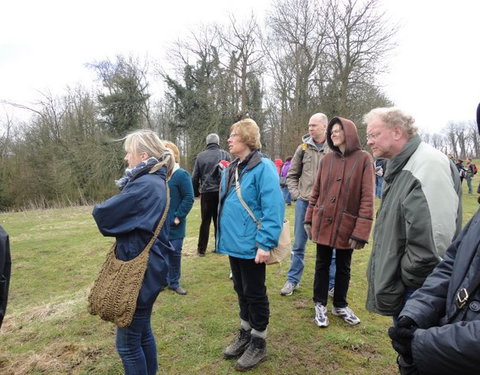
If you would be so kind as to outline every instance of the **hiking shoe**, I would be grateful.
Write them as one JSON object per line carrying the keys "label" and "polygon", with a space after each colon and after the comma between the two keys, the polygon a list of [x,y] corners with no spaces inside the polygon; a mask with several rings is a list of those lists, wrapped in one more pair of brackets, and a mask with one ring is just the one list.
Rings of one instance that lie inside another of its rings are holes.
{"label": "hiking shoe", "polygon": [[180,286],[176,288],[168,288],[170,289],[177,293],[177,294],[182,295],[187,295],[187,291]]}
{"label": "hiking shoe", "polygon": [[327,308],[320,303],[318,301],[315,305],[315,319],[314,317],[315,324],[319,327],[323,328],[328,326],[329,325],[329,321],[327,315]]}
{"label": "hiking shoe", "polygon": [[347,306],[348,307],[341,308],[333,307],[332,312],[333,315],[341,317],[346,322],[351,325],[356,325],[360,323],[360,319],[355,315],[352,309]]}
{"label": "hiking shoe", "polygon": [[334,287],[333,287],[329,289],[328,292],[328,296],[332,298],[334,297]]}
{"label": "hiking shoe", "polygon": [[282,296],[289,296],[293,294],[294,290],[298,289],[299,288],[299,284],[296,284],[289,281],[287,281],[281,290],[280,293]]}
{"label": "hiking shoe", "polygon": [[263,361],[266,360],[267,356],[266,342],[265,339],[251,335],[251,339],[246,349],[241,357],[237,361],[235,364],[235,369],[238,371],[245,371],[250,369],[254,367]]}
{"label": "hiking shoe", "polygon": [[225,359],[229,359],[237,357],[243,354],[247,347],[251,339],[251,331],[243,330],[245,329],[240,328],[239,332],[230,344],[225,349],[223,353]]}

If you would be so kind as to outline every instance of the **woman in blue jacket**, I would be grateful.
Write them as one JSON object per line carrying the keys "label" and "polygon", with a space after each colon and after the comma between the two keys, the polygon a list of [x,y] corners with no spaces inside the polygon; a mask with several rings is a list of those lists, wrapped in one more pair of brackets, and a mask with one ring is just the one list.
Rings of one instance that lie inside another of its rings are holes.
{"label": "woman in blue jacket", "polygon": [[178,147],[173,143],[168,141],[164,141],[166,147],[172,150],[175,160],[175,165],[168,183],[170,191],[170,207],[167,221],[170,227],[169,239],[174,251],[169,253],[169,268],[167,281],[169,289],[173,290],[180,295],[186,295],[187,291],[181,287],[179,282],[181,273],[181,255],[186,229],[186,218],[192,207],[194,202],[194,197],[192,181],[190,174],[184,169],[179,166],[180,157]]}
{"label": "woman in blue jacket", "polygon": [[[283,224],[284,212],[284,204],[276,168],[271,160],[262,156],[259,150],[261,146],[259,128],[253,120],[246,119],[233,124],[228,142],[230,153],[236,158],[224,172],[220,188],[219,227],[217,242],[217,252],[229,255],[230,264],[234,288],[238,296],[240,311],[240,332],[224,351],[224,357],[228,359],[239,357],[234,367],[238,370],[246,370],[255,366],[266,358],[266,338],[269,319],[269,303],[265,285],[266,267],[265,262],[269,259],[271,249],[277,246]],[[237,175],[242,199],[254,214],[259,224],[258,227],[239,199],[236,189]]]}
{"label": "woman in blue jacket", "polygon": [[[93,216],[101,233],[105,236],[116,237],[116,256],[122,260],[130,260],[136,257],[145,247],[152,237],[166,207],[167,197],[167,188],[166,181],[174,166],[174,159],[172,154],[154,132],[147,130],[139,130],[128,135],[125,139],[126,162],[128,166],[123,177],[116,182],[121,190],[119,194],[94,207]],[[155,375],[158,367],[155,341],[150,323],[153,304],[161,290],[165,287],[168,269],[167,254],[170,250],[168,238],[168,225],[164,225],[157,239],[150,250],[147,268],[137,301],[136,310],[131,324],[124,328],[117,327],[116,336],[116,347],[121,358],[126,375],[139,374]]]}

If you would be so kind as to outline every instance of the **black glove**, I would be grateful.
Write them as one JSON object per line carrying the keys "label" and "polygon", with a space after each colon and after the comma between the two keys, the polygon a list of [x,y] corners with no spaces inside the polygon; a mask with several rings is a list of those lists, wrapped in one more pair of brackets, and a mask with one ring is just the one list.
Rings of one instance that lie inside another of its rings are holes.
{"label": "black glove", "polygon": [[392,341],[392,345],[395,350],[401,355],[405,362],[409,364],[413,364],[412,349],[412,339],[413,339],[415,330],[418,328],[415,323],[410,317],[402,316],[398,321],[397,326],[389,328],[388,333]]}

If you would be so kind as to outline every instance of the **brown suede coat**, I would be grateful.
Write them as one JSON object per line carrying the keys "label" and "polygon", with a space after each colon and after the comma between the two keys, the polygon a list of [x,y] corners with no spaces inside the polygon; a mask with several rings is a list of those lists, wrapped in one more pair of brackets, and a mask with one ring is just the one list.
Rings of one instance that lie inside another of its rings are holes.
{"label": "brown suede coat", "polygon": [[[369,153],[361,150],[360,143],[355,124],[347,119],[335,117],[330,122],[327,128],[327,142],[332,151],[324,156],[320,163],[317,176],[309,202],[305,218],[305,223],[312,223],[312,238],[313,242],[338,249],[347,249],[351,248],[348,243],[349,238],[362,242],[368,242],[374,213],[374,189],[375,183],[373,159]],[[346,146],[344,155],[340,152],[339,148],[334,146],[331,137],[332,126],[339,122],[344,128]]]}

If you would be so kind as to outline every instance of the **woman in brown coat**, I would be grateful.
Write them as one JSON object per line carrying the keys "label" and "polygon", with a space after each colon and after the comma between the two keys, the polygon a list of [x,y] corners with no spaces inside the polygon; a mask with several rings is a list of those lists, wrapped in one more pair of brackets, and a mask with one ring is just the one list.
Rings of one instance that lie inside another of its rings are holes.
{"label": "woman in brown coat", "polygon": [[348,306],[346,297],[349,285],[351,260],[353,249],[362,249],[368,241],[374,212],[374,173],[373,160],[370,154],[361,150],[360,143],[355,124],[346,118],[334,117],[327,127],[327,141],[331,151],[321,160],[315,184],[313,188],[304,222],[309,238],[317,244],[316,262],[314,283],[315,323],[320,327],[328,327],[327,309],[329,270],[333,249],[336,249],[336,272],[332,314],[341,317],[349,324],[356,325],[361,321]]}

